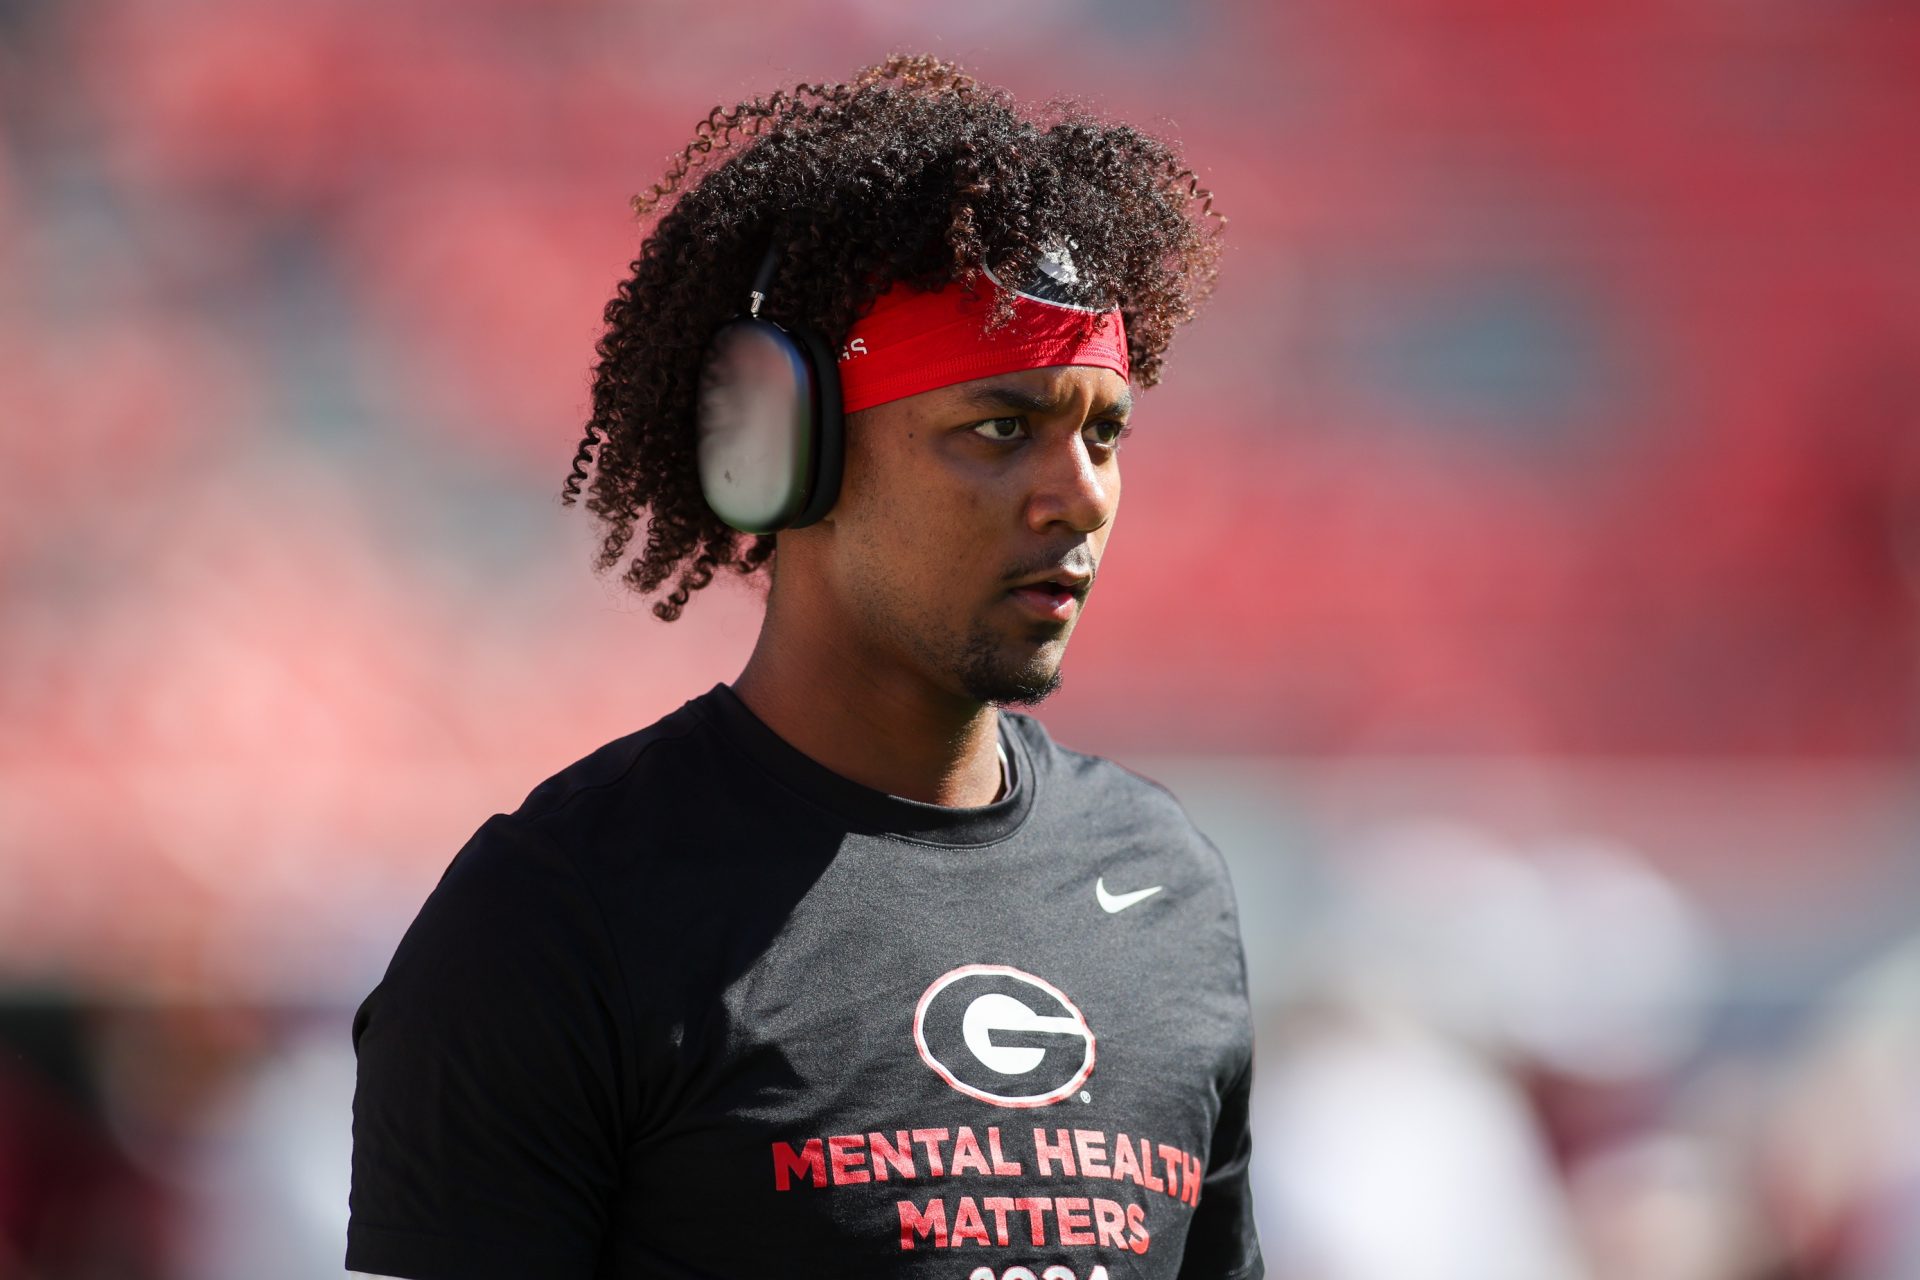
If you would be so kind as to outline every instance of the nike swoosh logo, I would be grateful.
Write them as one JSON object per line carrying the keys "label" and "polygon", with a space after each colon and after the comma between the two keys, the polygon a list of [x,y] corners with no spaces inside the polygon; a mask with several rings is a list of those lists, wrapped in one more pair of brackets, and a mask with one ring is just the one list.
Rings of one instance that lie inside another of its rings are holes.
{"label": "nike swoosh logo", "polygon": [[1096,878],[1096,897],[1101,909],[1110,914],[1118,913],[1145,900],[1162,891],[1164,887],[1158,885],[1135,891],[1119,894],[1112,893],[1105,888],[1103,878]]}

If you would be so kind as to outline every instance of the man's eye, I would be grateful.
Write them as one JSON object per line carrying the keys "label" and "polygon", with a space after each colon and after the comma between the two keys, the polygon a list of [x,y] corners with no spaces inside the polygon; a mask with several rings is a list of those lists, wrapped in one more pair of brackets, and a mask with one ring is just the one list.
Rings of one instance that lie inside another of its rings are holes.
{"label": "man's eye", "polygon": [[1023,434],[1025,429],[1023,420],[1016,417],[1004,417],[987,420],[979,423],[972,428],[974,433],[988,439],[1000,441],[1016,439]]}
{"label": "man's eye", "polygon": [[1085,430],[1091,434],[1091,442],[1107,447],[1114,447],[1129,434],[1129,429],[1125,423],[1117,420],[1102,420],[1089,425]]}

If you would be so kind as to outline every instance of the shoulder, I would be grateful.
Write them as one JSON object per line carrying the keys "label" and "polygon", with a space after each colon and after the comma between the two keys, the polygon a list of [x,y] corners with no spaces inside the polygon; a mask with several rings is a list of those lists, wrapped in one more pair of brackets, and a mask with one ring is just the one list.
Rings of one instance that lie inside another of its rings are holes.
{"label": "shoulder", "polygon": [[646,727],[608,743],[537,784],[510,818],[531,828],[549,828],[628,793],[663,783],[663,774],[699,769],[704,737],[710,736],[710,727],[699,706],[710,694],[693,699]]}
{"label": "shoulder", "polygon": [[744,761],[718,727],[712,707],[716,695],[712,691],[694,698],[646,727],[607,743],[540,782],[511,813],[496,814],[475,838],[544,852],[544,856],[563,859],[590,880],[649,862],[699,833],[712,831],[740,789]]}
{"label": "shoulder", "polygon": [[1024,741],[1042,779],[1041,788],[1054,821],[1070,820],[1091,829],[1120,829],[1135,837],[1186,850],[1210,871],[1224,876],[1224,863],[1216,847],[1195,824],[1174,792],[1158,781],[1110,759],[1060,746],[1034,716],[1003,712]]}
{"label": "shoulder", "polygon": [[1075,750],[1056,743],[1039,719],[1022,713],[1002,711],[1013,729],[1024,741],[1044,779],[1042,786],[1058,789],[1079,803],[1121,804],[1136,807],[1160,819],[1189,827],[1193,826],[1181,804],[1169,789],[1154,779],[1105,757]]}
{"label": "shoulder", "polygon": [[608,743],[539,783],[516,809],[487,818],[457,852],[428,899],[413,932],[422,932],[432,921],[458,921],[469,927],[497,928],[509,920],[521,931],[547,924],[576,928],[584,904],[597,897],[603,871],[614,862],[644,858],[672,826],[671,815],[677,807],[699,806],[703,792],[696,779],[711,779],[725,764],[716,758],[695,699],[645,728]]}
{"label": "shoulder", "polygon": [[1154,920],[1176,932],[1180,940],[1180,971],[1188,976],[1212,974],[1216,990],[1227,993],[1236,1018],[1244,1022],[1246,982],[1237,904],[1226,860],[1169,789],[1151,778],[1104,757],[1060,747],[1032,717],[1018,715],[1011,718],[1041,776],[1028,837],[1044,846],[1050,859],[1085,882],[1095,891],[1086,895],[1111,915],[1127,908],[1125,892],[1111,905],[1112,892],[1150,888],[1156,905],[1135,919]]}

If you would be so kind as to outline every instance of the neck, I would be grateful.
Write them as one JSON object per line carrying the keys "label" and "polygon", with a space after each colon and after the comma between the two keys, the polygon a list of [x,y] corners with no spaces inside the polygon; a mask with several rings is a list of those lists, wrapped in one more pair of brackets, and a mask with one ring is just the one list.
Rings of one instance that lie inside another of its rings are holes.
{"label": "neck", "polygon": [[848,650],[845,640],[809,623],[807,615],[780,609],[776,585],[756,647],[733,689],[752,712],[791,746],[843,777],[888,794],[947,807],[971,807],[989,804],[999,795],[998,712],[993,706],[931,686],[922,676]]}

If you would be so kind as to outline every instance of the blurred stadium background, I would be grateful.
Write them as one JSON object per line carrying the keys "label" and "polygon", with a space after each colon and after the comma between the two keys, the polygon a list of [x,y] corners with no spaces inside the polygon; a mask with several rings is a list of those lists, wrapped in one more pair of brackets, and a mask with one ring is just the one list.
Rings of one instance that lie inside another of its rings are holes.
{"label": "blurred stadium background", "polygon": [[712,105],[803,79],[835,79],[897,47],[942,52],[1031,99],[1070,94],[1181,141],[1233,220],[1218,299],[1181,339],[1127,449],[1128,508],[1048,725],[1068,744],[1114,756],[1174,785],[1236,868],[1261,1026],[1259,1190],[1272,1273],[1285,1280],[1913,1280],[1920,1267],[1920,189],[1920,9],[1890,0],[1631,0],[1574,11],[1515,0],[977,0],[973,3],[503,0],[8,0],[0,5],[0,1280],[296,1278],[340,1273],[352,1066],[346,1022],[438,873],[472,828],[558,766],[736,673],[753,637],[753,596],[721,587],[668,627],[588,573],[589,527],[555,500],[576,437],[599,308],[638,240],[627,206]]}

